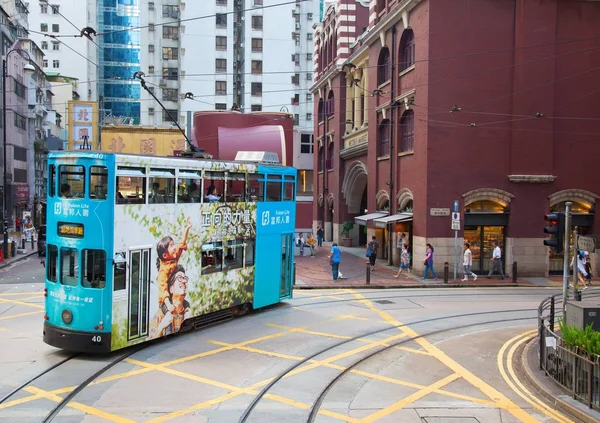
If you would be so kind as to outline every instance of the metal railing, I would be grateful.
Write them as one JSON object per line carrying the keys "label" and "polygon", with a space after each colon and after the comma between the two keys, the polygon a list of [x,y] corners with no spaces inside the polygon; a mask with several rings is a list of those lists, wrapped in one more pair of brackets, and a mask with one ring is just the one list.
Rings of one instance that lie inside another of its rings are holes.
{"label": "metal railing", "polygon": [[[586,404],[591,408],[600,409],[600,357],[592,358],[584,352],[577,349],[573,350],[565,344],[559,331],[554,328],[558,326],[558,318],[563,316],[563,308],[562,293],[547,298],[541,302],[538,308],[538,331],[540,370],[544,370],[545,374],[570,393],[572,397]],[[600,291],[591,289],[579,294],[586,299],[590,299],[600,297]]]}

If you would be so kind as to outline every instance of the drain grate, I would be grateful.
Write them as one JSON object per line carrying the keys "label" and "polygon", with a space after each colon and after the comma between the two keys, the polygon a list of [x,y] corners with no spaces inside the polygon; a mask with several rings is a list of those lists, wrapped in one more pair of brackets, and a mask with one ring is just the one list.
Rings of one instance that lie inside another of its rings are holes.
{"label": "drain grate", "polygon": [[481,423],[477,418],[473,417],[448,416],[446,417],[434,416],[428,417],[421,417],[422,423]]}
{"label": "drain grate", "polygon": [[374,300],[375,303],[382,304],[392,304],[395,302],[388,300]]}

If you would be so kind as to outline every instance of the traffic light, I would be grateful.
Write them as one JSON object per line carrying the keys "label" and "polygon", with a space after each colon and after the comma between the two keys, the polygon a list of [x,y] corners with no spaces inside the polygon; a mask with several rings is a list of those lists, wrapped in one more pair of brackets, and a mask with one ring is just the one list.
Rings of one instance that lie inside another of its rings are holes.
{"label": "traffic light", "polygon": [[554,235],[552,238],[544,240],[544,245],[548,246],[554,249],[557,254],[563,253],[563,246],[565,226],[565,216],[563,212],[556,212],[545,215],[544,220],[550,222],[550,226],[544,227],[544,232],[549,234]]}

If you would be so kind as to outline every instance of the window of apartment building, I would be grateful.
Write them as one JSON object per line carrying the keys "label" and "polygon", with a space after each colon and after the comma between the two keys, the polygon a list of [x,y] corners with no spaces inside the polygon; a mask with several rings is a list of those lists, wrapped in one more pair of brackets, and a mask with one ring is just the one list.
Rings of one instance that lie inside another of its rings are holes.
{"label": "window of apartment building", "polygon": [[47,14],[48,12],[48,6],[45,4],[40,4],[40,13],[43,14]]}
{"label": "window of apartment building", "polygon": [[163,39],[170,39],[177,40],[178,38],[179,31],[178,27],[172,26],[163,26]]}
{"label": "window of apartment building", "polygon": [[252,60],[251,65],[252,73],[255,74],[262,74],[263,62],[259,60]]}
{"label": "window of apartment building", "polygon": [[46,41],[42,41],[41,44],[41,49],[44,50],[48,50],[48,42]]}
{"label": "window of apartment building", "polygon": [[227,26],[227,14],[219,13],[217,13],[216,16],[216,27],[222,28],[226,28]]}
{"label": "window of apartment building", "polygon": [[56,59],[54,60],[53,61],[53,68],[59,68],[60,66],[60,61]]}
{"label": "window of apartment building", "polygon": [[383,47],[380,52],[378,60],[377,80],[377,84],[380,85],[384,83],[390,79],[390,55],[388,47]]}
{"label": "window of apartment building", "polygon": [[22,147],[17,146],[13,146],[13,157],[14,159],[19,161],[26,162],[27,160],[27,149]]}
{"label": "window of apartment building", "polygon": [[307,20],[312,20],[313,18],[313,13],[307,13]]}
{"label": "window of apartment building", "polygon": [[313,80],[313,76],[312,73],[308,72],[307,74],[306,72],[306,79],[307,81],[311,81]]}
{"label": "window of apartment building", "polygon": [[59,24],[52,24],[52,31],[53,33],[57,33],[60,32],[59,28]]}
{"label": "window of apartment building", "polygon": [[172,80],[177,80],[178,78],[178,68],[163,68],[162,71],[163,79]]}
{"label": "window of apartment building", "polygon": [[254,96],[258,97],[262,97],[262,83],[254,82],[252,82],[251,85],[251,95]]}
{"label": "window of apartment building", "polygon": [[163,60],[174,60],[178,59],[178,48],[170,47],[163,47],[162,50]]}
{"label": "window of apartment building", "polygon": [[227,0],[216,0],[216,5],[225,6],[227,6]]}
{"label": "window of apartment building", "polygon": [[[162,120],[166,122],[172,122],[177,119],[178,119],[179,111],[176,109],[164,109],[163,112]],[[172,118],[168,115],[171,114]]]}
{"label": "window of apartment building", "polygon": [[262,30],[263,28],[263,16],[252,16],[252,29],[258,30]]}
{"label": "window of apartment building", "polygon": [[257,112],[262,111],[262,105],[251,105],[251,111],[253,112]]}
{"label": "window of apartment building", "polygon": [[293,124],[297,126],[298,124],[299,126],[299,114],[294,114],[294,120]]}
{"label": "window of apartment building", "polygon": [[227,95],[227,82],[225,81],[216,81],[215,84],[215,95]]}
{"label": "window of apartment building", "polygon": [[53,14],[59,14],[60,12],[60,6],[58,5],[51,5],[52,13]]}
{"label": "window of apartment building", "polygon": [[295,94],[295,95],[291,100],[291,104],[294,105],[299,105],[299,94]]}
{"label": "window of apartment building", "polygon": [[155,28],[153,23],[149,23],[148,26],[148,31],[152,32],[156,29]]}
{"label": "window of apartment building", "polygon": [[299,85],[300,74],[296,74],[291,77],[291,83],[295,85]]}
{"label": "window of apartment building", "polygon": [[155,92],[155,88],[154,86],[150,86],[149,88],[148,86],[148,91],[152,94],[156,93]]}
{"label": "window of apartment building", "polygon": [[227,60],[225,59],[216,59],[215,62],[215,71],[218,73],[223,73],[227,72]]}
{"label": "window of apartment building", "polygon": [[313,136],[310,134],[301,134],[300,146],[301,148],[301,153],[306,154],[313,154],[314,150]]}
{"label": "window of apartment building", "polygon": [[389,155],[390,151],[390,121],[387,119],[383,119],[379,125],[377,134],[378,148],[377,156],[380,157],[384,156]]}
{"label": "window of apartment building", "polygon": [[298,170],[297,183],[297,195],[313,195],[313,170]]}
{"label": "window of apartment building", "polygon": [[14,119],[14,125],[19,128],[22,129],[26,129],[26,121],[27,119],[25,117],[14,112],[13,111]]}
{"label": "window of apartment building", "polygon": [[263,4],[263,0],[254,0],[254,6],[262,6]]}
{"label": "window of apartment building", "polygon": [[306,116],[306,120],[308,121],[312,121],[312,113],[307,113]]}
{"label": "window of apartment building", "polygon": [[48,66],[48,61],[47,59],[43,59],[43,67],[47,68]]}
{"label": "window of apartment building", "polygon": [[252,38],[252,52],[262,52],[263,50],[263,40],[260,38]]}
{"label": "window of apartment building", "polygon": [[307,53],[306,55],[306,59],[309,61],[310,61],[314,58],[313,57],[312,53]]}
{"label": "window of apartment building", "polygon": [[179,6],[175,5],[163,5],[162,8],[162,17],[165,18],[178,18],[179,16]]}
{"label": "window of apartment building", "polygon": [[312,95],[311,93],[307,93],[306,96],[306,101],[308,102],[312,101]]}
{"label": "window of apartment building", "polygon": [[26,89],[24,85],[15,80],[14,81],[14,90],[16,95],[21,98],[25,98],[25,95]]}
{"label": "window of apartment building", "polygon": [[216,103],[215,106],[215,110],[227,110],[227,104],[225,103]]}
{"label": "window of apartment building", "polygon": [[414,35],[413,31],[409,28],[404,31],[401,38],[400,47],[400,53],[402,54],[401,61],[400,71],[405,70],[415,64],[415,44]]}
{"label": "window of apartment building", "polygon": [[403,113],[400,123],[401,137],[401,151],[405,152],[414,151],[414,114],[413,110],[409,110]]}
{"label": "window of apartment building", "polygon": [[296,63],[295,64],[297,67],[300,63],[300,54],[299,54],[295,53],[297,54],[292,54],[291,57],[292,61]]}
{"label": "window of apartment building", "polygon": [[216,50],[227,50],[227,37],[223,36],[216,36],[216,44],[215,46]]}
{"label": "window of apartment building", "polygon": [[178,101],[178,89],[163,88],[162,91],[162,99],[166,101]]}
{"label": "window of apartment building", "polygon": [[56,41],[53,41],[52,43],[53,51],[58,51],[60,48],[60,42]]}
{"label": "window of apartment building", "polygon": [[151,65],[148,68],[148,73],[150,74],[154,74],[155,70],[155,67]]}
{"label": "window of apartment building", "polygon": [[48,32],[48,24],[46,23],[41,23],[40,26],[40,31],[43,32]]}
{"label": "window of apartment building", "polygon": [[313,41],[313,34],[311,33],[307,33],[307,40],[311,41],[312,39]]}

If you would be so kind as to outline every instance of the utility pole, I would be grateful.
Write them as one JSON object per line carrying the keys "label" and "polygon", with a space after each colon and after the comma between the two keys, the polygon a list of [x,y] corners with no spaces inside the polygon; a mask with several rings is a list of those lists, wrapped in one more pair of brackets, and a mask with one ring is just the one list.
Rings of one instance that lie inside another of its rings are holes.
{"label": "utility pole", "polygon": [[567,294],[568,290],[569,282],[569,264],[568,260],[570,256],[570,245],[569,234],[571,233],[572,213],[572,202],[566,202],[565,215],[565,223],[563,245],[563,312],[563,316],[566,309]]}
{"label": "utility pole", "polygon": [[[395,45],[396,35],[396,27],[392,25],[391,32],[392,39],[391,42],[391,55],[390,96],[389,141],[390,139],[389,148],[389,164],[390,168],[389,193],[389,216],[392,216],[396,205],[394,191],[394,166],[396,159],[394,145],[394,124],[395,98],[395,83],[396,77],[395,73],[396,49]],[[392,228],[393,222],[388,222],[388,265],[393,265],[393,259],[392,254],[393,250],[392,233]]]}

